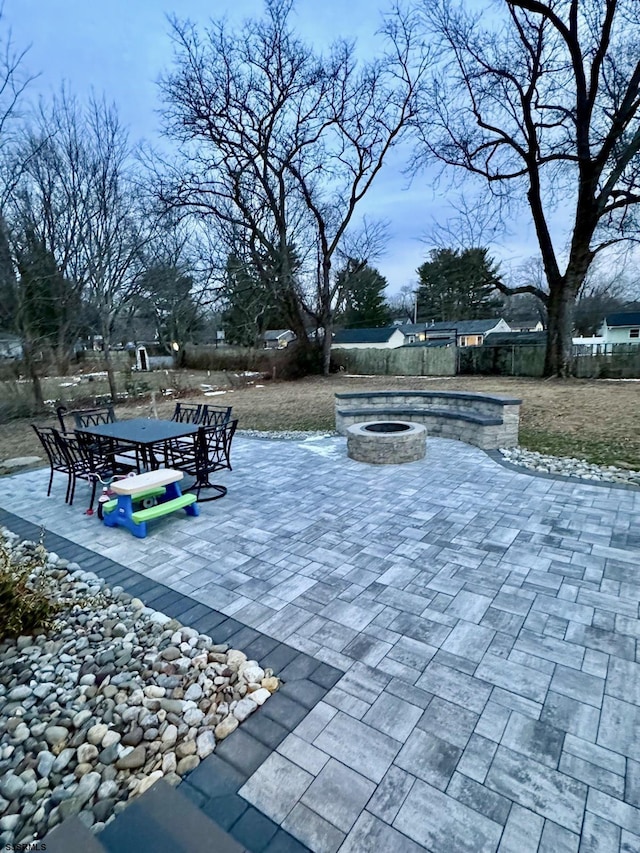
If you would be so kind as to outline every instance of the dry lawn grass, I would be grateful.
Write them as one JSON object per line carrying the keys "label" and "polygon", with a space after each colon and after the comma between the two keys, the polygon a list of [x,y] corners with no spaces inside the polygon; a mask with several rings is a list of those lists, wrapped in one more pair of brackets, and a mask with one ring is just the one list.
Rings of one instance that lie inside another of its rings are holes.
{"label": "dry lawn grass", "polygon": [[[237,388],[223,395],[208,397],[194,393],[188,398],[216,405],[232,405],[241,429],[275,430],[298,429],[334,429],[334,396],[336,392],[375,389],[466,390],[478,392],[493,392],[522,398],[520,444],[524,447],[554,454],[579,457],[601,464],[613,464],[640,469],[640,430],[638,424],[640,405],[640,381],[546,380],[504,377],[457,377],[430,379],[422,377],[354,377],[337,375],[329,378],[313,377],[295,382],[269,382]],[[28,455],[41,455],[41,448],[26,419],[0,426],[0,459]],[[117,412],[119,418],[152,416],[151,405],[119,405]],[[169,417],[175,402],[168,400],[157,404],[159,417]]]}

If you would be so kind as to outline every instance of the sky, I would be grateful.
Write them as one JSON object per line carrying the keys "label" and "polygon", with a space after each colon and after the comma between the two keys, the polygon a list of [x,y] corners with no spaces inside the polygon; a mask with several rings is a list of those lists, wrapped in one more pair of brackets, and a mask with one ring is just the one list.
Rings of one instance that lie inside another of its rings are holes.
{"label": "sky", "polygon": [[[63,81],[71,93],[83,98],[94,92],[114,102],[134,141],[145,139],[153,143],[160,133],[158,78],[170,65],[172,53],[167,16],[172,15],[204,25],[211,18],[227,17],[238,24],[248,17],[259,15],[263,7],[259,0],[85,0],[4,0],[3,30],[10,26],[16,48],[29,48],[24,67],[38,78],[29,85],[29,98],[46,98],[59,91]],[[430,246],[424,239],[435,222],[446,220],[452,214],[448,204],[451,191],[445,181],[434,187],[433,174],[422,174],[410,181],[404,171],[407,151],[395,150],[359,210],[372,219],[386,219],[389,224],[389,240],[386,252],[375,264],[388,281],[390,294],[417,281],[416,269],[427,257]],[[317,46],[327,45],[336,37],[356,38],[364,56],[372,49],[373,37],[380,20],[375,0],[298,0],[295,9],[296,30]],[[536,253],[533,235],[520,227],[516,234],[491,249],[497,259],[514,265]]]}

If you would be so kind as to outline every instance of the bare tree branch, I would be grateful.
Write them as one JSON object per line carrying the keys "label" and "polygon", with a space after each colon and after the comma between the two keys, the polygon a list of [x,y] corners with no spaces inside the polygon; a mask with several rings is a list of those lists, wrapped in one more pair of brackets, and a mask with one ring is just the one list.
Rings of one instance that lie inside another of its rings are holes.
{"label": "bare tree branch", "polygon": [[[425,92],[417,128],[423,146],[413,165],[419,168],[426,156],[483,178],[492,198],[517,197],[526,206],[534,226],[548,286],[549,330],[545,371],[565,375],[570,361],[573,306],[594,258],[621,239],[635,239],[637,224],[630,212],[640,200],[640,62],[637,56],[640,28],[635,0],[504,0],[502,17],[469,13],[449,0],[422,1],[424,26],[441,51],[441,63]],[[550,225],[551,216],[561,203],[570,219],[569,240]]]}

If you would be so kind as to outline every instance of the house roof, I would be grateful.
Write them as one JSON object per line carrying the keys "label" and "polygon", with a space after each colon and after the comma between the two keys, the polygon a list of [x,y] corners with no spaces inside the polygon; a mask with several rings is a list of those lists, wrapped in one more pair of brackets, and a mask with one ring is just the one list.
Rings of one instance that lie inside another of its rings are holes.
{"label": "house roof", "polygon": [[501,318],[487,318],[489,319],[449,321],[442,321],[431,323],[408,324],[400,327],[404,334],[415,334],[419,332],[426,332],[427,334],[437,332],[448,332],[452,334],[457,333],[458,335],[479,334],[485,334],[499,323]]}
{"label": "house roof", "polygon": [[263,337],[264,340],[277,340],[284,335],[289,334],[293,334],[292,330],[284,329],[278,330],[268,330],[264,332]]}
{"label": "house roof", "polygon": [[605,322],[608,327],[640,326],[640,312],[624,312],[607,315],[605,318]]}
{"label": "house roof", "polygon": [[413,323],[408,323],[398,324],[398,326],[402,332],[406,335],[412,334],[416,334],[420,332],[424,332],[428,325],[428,324],[423,322],[415,324]]}
{"label": "house roof", "polygon": [[531,317],[516,321],[509,321],[508,324],[512,330],[517,331],[535,327],[540,322],[540,318],[536,317]]}
{"label": "house roof", "polygon": [[380,343],[387,342],[395,332],[403,330],[399,327],[381,327],[377,328],[347,329],[334,332],[333,343]]}
{"label": "house roof", "polygon": [[513,331],[511,332],[495,332],[488,336],[484,345],[489,346],[515,345],[520,346],[536,346],[546,344],[547,333],[544,331],[539,331],[521,332]]}

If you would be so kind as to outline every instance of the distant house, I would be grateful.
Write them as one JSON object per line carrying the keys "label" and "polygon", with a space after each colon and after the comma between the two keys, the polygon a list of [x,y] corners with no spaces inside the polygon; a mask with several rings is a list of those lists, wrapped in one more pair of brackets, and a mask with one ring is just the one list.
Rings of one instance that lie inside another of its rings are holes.
{"label": "distant house", "polygon": [[502,318],[491,318],[482,320],[467,320],[414,324],[408,324],[401,327],[405,337],[405,343],[409,344],[432,340],[448,340],[455,341],[458,347],[477,346],[482,345],[486,337],[495,332],[510,332],[510,327]]}
{"label": "distant house", "polygon": [[410,343],[405,343],[402,348],[439,348],[456,347],[456,340],[452,337],[442,338],[435,338],[422,341],[417,341]]}
{"label": "distant house", "polygon": [[332,348],[371,348],[386,349],[397,348],[405,344],[405,336],[399,327],[383,327],[379,328],[349,329],[335,332],[332,342]]}
{"label": "distant house", "polygon": [[291,330],[268,330],[262,335],[263,347],[267,349],[281,349],[285,348],[297,338]]}
{"label": "distant house", "polygon": [[392,326],[405,326],[412,323],[412,318],[407,315],[403,315],[394,318],[390,321]]}
{"label": "distant house", "polygon": [[539,318],[530,318],[525,320],[509,322],[510,329],[514,332],[539,332],[544,330],[544,326],[542,322]]}
{"label": "distant house", "polygon": [[426,330],[429,324],[425,323],[416,323],[406,322],[399,326],[405,338],[405,345],[424,343],[426,340]]}
{"label": "distant house", "polygon": [[607,315],[604,319],[602,326],[599,331],[599,336],[602,337],[605,344],[626,343],[631,343],[640,344],[640,312],[624,312]]}

